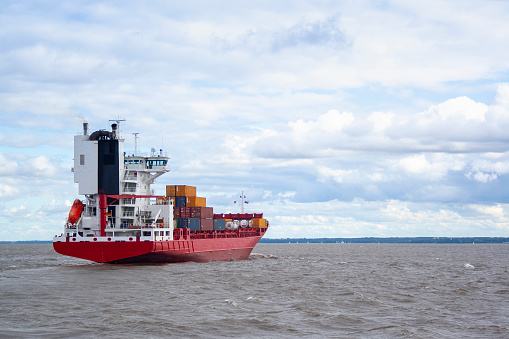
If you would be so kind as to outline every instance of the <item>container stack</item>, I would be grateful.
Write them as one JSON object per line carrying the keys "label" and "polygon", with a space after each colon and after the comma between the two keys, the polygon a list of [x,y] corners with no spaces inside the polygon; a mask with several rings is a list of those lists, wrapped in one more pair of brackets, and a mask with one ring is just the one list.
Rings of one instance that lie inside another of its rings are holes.
{"label": "container stack", "polygon": [[173,201],[175,226],[177,228],[188,228],[192,231],[211,231],[214,229],[213,222],[213,207],[206,207],[206,198],[196,196],[196,187],[184,185],[168,185],[166,188],[166,196]]}
{"label": "container stack", "polygon": [[268,224],[267,220],[263,218],[263,213],[237,213],[213,214],[213,207],[206,207],[206,198],[196,196],[196,187],[184,185],[168,185],[166,188],[166,198],[172,200],[174,208],[174,228],[187,228],[193,231],[221,231],[236,230],[239,228],[267,228]]}

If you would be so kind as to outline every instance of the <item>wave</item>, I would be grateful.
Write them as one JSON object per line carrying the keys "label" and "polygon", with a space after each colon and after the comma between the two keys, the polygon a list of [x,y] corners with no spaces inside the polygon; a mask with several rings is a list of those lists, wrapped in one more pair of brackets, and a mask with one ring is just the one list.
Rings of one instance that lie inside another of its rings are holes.
{"label": "wave", "polygon": [[255,253],[251,253],[248,259],[250,260],[261,259],[278,259],[279,257],[274,255],[268,254]]}

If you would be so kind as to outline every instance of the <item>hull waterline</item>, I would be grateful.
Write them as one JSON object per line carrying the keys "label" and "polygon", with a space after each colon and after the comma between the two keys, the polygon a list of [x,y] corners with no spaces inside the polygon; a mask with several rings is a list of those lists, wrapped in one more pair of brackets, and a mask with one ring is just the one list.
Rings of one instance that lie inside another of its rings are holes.
{"label": "hull waterline", "polygon": [[208,239],[200,239],[177,241],[130,241],[114,242],[72,241],[54,242],[53,245],[56,252],[65,255],[101,263],[162,263],[197,262],[241,260],[247,259],[254,247],[262,236],[253,236],[242,238]]}

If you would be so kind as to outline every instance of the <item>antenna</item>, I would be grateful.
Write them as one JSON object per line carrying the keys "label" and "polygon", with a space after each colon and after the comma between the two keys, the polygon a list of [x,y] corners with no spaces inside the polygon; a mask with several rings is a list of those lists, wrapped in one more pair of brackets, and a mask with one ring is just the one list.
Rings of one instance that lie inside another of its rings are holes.
{"label": "antenna", "polygon": [[138,134],[140,133],[132,133],[134,136],[134,140],[135,148],[134,155],[137,156],[138,154]]}
{"label": "antenna", "polygon": [[120,126],[120,122],[124,122],[127,120],[123,119],[121,119],[118,115],[116,119],[111,119],[108,121],[112,122],[113,122],[113,121],[117,123],[118,126]]}
{"label": "antenna", "polygon": [[164,134],[163,127],[161,124],[161,153],[164,148]]}

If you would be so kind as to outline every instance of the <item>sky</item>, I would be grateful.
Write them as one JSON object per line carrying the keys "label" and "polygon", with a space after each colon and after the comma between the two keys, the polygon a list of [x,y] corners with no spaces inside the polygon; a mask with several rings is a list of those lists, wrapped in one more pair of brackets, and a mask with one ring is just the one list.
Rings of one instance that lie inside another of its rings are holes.
{"label": "sky", "polygon": [[61,233],[73,200],[80,197],[73,179],[73,136],[82,132],[82,121],[88,121],[91,131],[110,128],[111,120],[123,119],[120,130],[127,151],[134,150],[134,133],[139,133],[138,149],[148,153],[152,147],[169,152],[171,171],[158,179],[153,188],[162,195],[166,185],[193,185],[216,213],[240,212],[239,195],[245,192],[247,213],[263,212],[270,224],[266,238],[377,237],[447,237],[472,236],[509,237],[509,20],[509,1],[425,1],[205,1],[4,1],[0,5],[0,241],[47,240]]}

